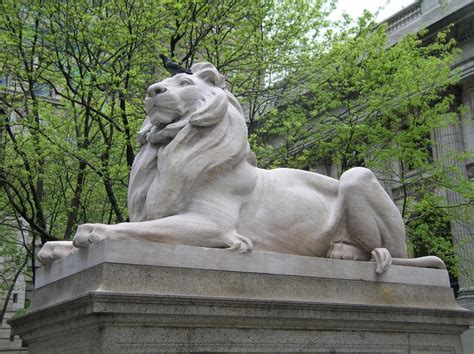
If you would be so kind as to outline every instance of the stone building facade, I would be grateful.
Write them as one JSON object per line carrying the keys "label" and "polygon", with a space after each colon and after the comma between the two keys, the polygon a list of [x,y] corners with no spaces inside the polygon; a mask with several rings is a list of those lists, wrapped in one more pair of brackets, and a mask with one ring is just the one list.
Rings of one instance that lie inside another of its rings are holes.
{"label": "stone building facade", "polygon": [[[466,152],[471,153],[469,158],[465,161],[447,160],[447,165],[456,165],[465,178],[471,181],[474,177],[474,0],[418,0],[387,19],[390,43],[395,43],[408,33],[418,31],[423,28],[429,29],[425,38],[428,42],[430,38],[451,25],[451,31],[462,51],[461,57],[457,60],[456,66],[460,71],[461,80],[456,90],[458,102],[465,107],[464,114],[459,116],[459,121],[439,130],[432,132],[433,146],[433,159],[446,159],[451,152]],[[462,267],[465,272],[459,278],[459,290],[458,300],[465,306],[474,310],[474,236],[474,209],[457,222],[452,223],[451,230],[454,241],[460,249],[461,257],[464,263]],[[453,191],[441,191],[449,204],[454,205],[467,202]]]}
{"label": "stone building facade", "polygon": [[[429,29],[425,40],[452,25],[451,31],[463,53],[455,65],[460,72],[460,82],[456,89],[458,101],[465,109],[458,122],[432,132],[433,148],[433,158],[438,159],[443,158],[448,165],[456,165],[464,177],[472,183],[474,178],[474,0],[418,0],[387,19],[390,43],[395,43],[409,32],[416,32],[423,28]],[[462,262],[461,266],[464,272],[458,279],[459,283],[458,302],[463,306],[474,311],[474,206],[458,221],[451,224],[451,231],[454,243],[459,247],[459,251]],[[472,328],[462,336],[464,349],[466,353],[474,352],[474,328]],[[467,202],[454,192],[446,190],[442,192],[449,204],[454,205]],[[469,157],[466,161],[458,161],[447,158],[451,151],[468,153]]]}
{"label": "stone building facade", "polygon": [[[26,353],[27,349],[22,347],[22,341],[19,336],[15,336],[11,334],[11,329],[7,322],[19,310],[23,309],[25,306],[25,297],[27,293],[27,283],[23,275],[20,275],[16,283],[7,305],[6,313],[0,328],[0,353]],[[3,306],[5,299],[5,293],[2,293],[0,297],[0,302]],[[4,266],[5,258],[0,256],[0,269]]]}
{"label": "stone building facade", "polygon": [[[10,326],[6,322],[13,317],[16,313],[24,308],[29,300],[33,285],[30,277],[25,275],[27,269],[23,269],[16,280],[7,302],[8,289],[2,289],[0,293],[0,306],[6,305],[6,311],[2,322],[0,325],[0,353],[7,353],[11,354],[22,353],[26,353],[27,349],[23,345],[22,341],[18,335],[12,335]],[[10,271],[11,261],[8,256],[2,255],[0,258],[0,272],[3,278],[2,283],[9,286],[11,285],[15,276],[14,273],[19,269],[14,266]],[[11,239],[3,234],[2,242],[10,241],[15,243],[15,237],[18,241],[18,247],[22,247],[20,244],[24,237],[28,238],[28,232],[20,225],[22,230],[18,230],[16,234],[12,232]]]}

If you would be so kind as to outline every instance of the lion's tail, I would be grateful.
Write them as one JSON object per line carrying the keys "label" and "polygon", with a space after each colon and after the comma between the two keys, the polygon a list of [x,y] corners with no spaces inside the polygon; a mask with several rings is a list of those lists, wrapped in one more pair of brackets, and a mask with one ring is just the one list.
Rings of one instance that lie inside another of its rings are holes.
{"label": "lion's tail", "polygon": [[434,256],[423,256],[425,257],[411,258],[392,258],[392,264],[396,265],[407,266],[420,267],[429,268],[442,269],[446,269],[446,265],[441,258]]}
{"label": "lion's tail", "polygon": [[433,256],[428,256],[416,258],[392,258],[389,251],[385,248],[375,248],[371,254],[373,260],[377,263],[376,272],[380,274],[384,272],[392,265],[419,267],[427,268],[446,269],[446,265],[439,257]]}

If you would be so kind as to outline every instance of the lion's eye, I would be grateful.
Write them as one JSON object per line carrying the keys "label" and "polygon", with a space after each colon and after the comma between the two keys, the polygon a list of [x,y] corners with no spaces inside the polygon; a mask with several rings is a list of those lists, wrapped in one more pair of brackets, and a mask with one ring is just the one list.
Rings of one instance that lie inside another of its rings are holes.
{"label": "lion's eye", "polygon": [[180,82],[180,86],[182,86],[193,85],[194,83],[193,81],[189,80],[183,80]]}

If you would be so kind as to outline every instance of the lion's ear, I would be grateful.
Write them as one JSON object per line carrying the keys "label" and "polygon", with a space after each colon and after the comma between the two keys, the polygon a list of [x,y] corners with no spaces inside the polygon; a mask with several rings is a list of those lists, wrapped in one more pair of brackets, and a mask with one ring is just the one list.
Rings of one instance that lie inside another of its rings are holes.
{"label": "lion's ear", "polygon": [[213,69],[205,69],[205,70],[198,72],[198,77],[212,85],[221,88],[225,88],[225,81],[224,76],[217,72],[217,70]]}
{"label": "lion's ear", "polygon": [[191,69],[196,76],[210,84],[217,87],[225,88],[225,80],[224,76],[219,73],[216,68],[212,64],[205,62],[201,63],[194,64]]}

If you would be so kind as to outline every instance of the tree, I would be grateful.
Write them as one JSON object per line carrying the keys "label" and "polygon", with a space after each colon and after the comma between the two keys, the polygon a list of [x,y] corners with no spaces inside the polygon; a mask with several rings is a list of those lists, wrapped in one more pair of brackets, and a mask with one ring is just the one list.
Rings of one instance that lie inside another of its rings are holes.
{"label": "tree", "polygon": [[4,46],[0,56],[0,76],[9,81],[0,94],[1,112],[0,135],[0,202],[6,215],[23,219],[31,238],[22,255],[31,259],[34,272],[34,246],[37,240],[46,241],[72,238],[78,224],[89,222],[115,223],[127,220],[126,201],[128,174],[136,151],[135,136],[144,118],[143,97],[148,85],[167,75],[161,66],[158,54],[163,53],[189,68],[195,61],[210,60],[227,76],[231,89],[239,95],[249,113],[251,124],[286,88],[269,85],[284,75],[287,67],[297,62],[300,50],[308,40],[300,36],[321,22],[333,5],[320,1],[303,1],[299,2],[267,0],[249,3],[232,0],[214,1],[156,1],[152,3],[144,0],[80,1],[20,1],[6,0],[0,4],[0,36]]}
{"label": "tree", "polygon": [[[441,33],[430,43],[423,43],[423,33],[410,35],[389,47],[385,26],[375,26],[371,21],[371,16],[367,14],[356,23],[349,22],[336,33],[326,33],[332,36],[330,50],[313,53],[304,67],[306,74],[304,95],[289,97],[285,103],[272,109],[264,116],[252,139],[264,165],[274,167],[283,165],[320,171],[337,177],[352,166],[364,166],[373,170],[389,190],[394,189],[398,195],[394,196],[407,226],[410,248],[415,255],[433,254],[444,258],[454,276],[459,273],[448,225],[461,215],[459,210],[464,208],[467,213],[473,202],[473,186],[461,178],[456,178],[455,166],[448,168],[443,158],[432,160],[432,132],[456,121],[458,113],[454,88],[459,78],[451,68],[459,52],[453,39],[446,33]],[[438,195],[444,187],[461,194],[466,202],[455,206],[449,205]],[[459,159],[464,157],[458,155],[450,158]]]}

